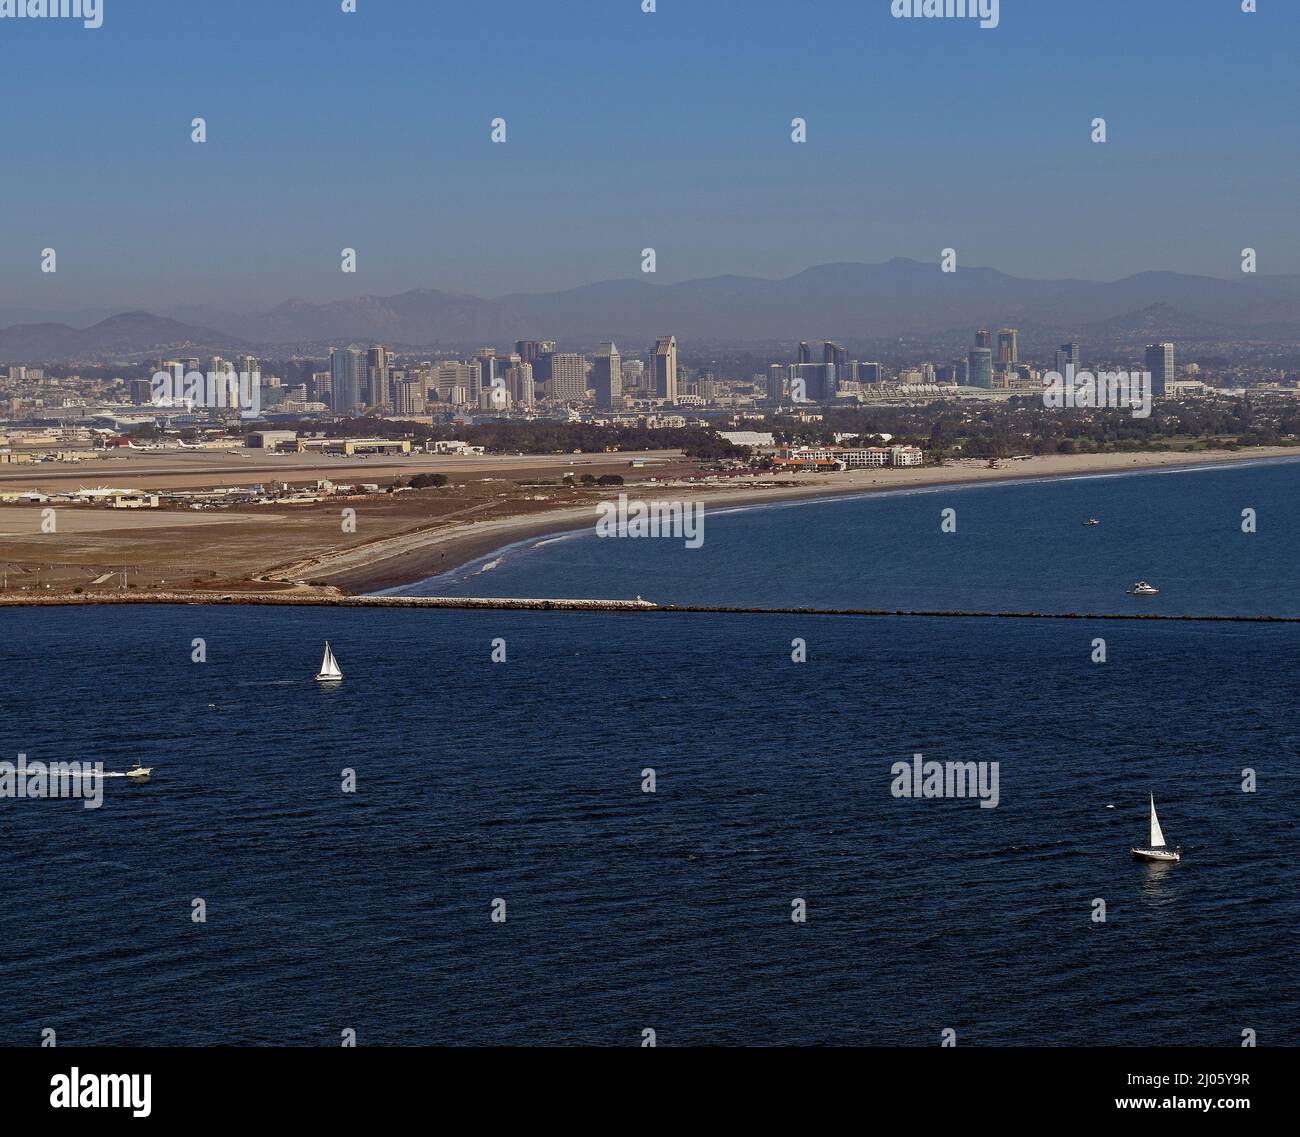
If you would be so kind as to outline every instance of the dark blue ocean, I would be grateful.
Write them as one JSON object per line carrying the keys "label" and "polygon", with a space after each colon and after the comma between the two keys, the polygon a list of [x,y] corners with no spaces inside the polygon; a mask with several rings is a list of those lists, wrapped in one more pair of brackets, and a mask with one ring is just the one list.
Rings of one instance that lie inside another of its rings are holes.
{"label": "dark blue ocean", "polygon": [[[1266,1046],[1300,1043],[1300,869],[1293,851],[1300,808],[1299,626],[906,618],[139,607],[0,611],[0,757],[155,765],[149,785],[109,782],[101,810],[70,801],[0,800],[7,869],[0,882],[0,1044],[36,1045],[45,1027],[69,1044],[337,1044],[348,1027],[362,1044],[639,1044],[650,1027],[661,1044],[936,1044],[950,1027],[961,1045],[1239,1045],[1247,1028]],[[1163,588],[1148,610],[1300,613],[1300,466],[1288,465],[1003,486],[707,515],[705,545],[577,537],[507,553],[491,571],[422,587],[494,595],[629,595],[702,602],[1126,611],[1138,576]],[[931,760],[999,762],[1000,803],[891,796],[890,767],[919,751]],[[1128,855],[1145,838],[1148,791],[1183,863],[1151,867]],[[347,676],[335,690],[311,681],[328,637]],[[939,509],[957,509],[958,533],[939,533]],[[1258,533],[1240,532],[1243,507],[1258,510]],[[343,768],[356,770],[357,793],[340,792]],[[207,641],[207,663],[190,662],[194,638]],[[793,639],[807,641],[807,663],[791,662]],[[807,923],[791,922],[793,899],[807,901]],[[643,769],[656,771],[657,793],[641,792]],[[1107,662],[1092,663],[1094,638],[1106,639]],[[196,897],[207,902],[206,924],[190,920]],[[506,900],[506,922],[491,921],[493,898]],[[506,640],[506,663],[490,662],[496,638]]]}

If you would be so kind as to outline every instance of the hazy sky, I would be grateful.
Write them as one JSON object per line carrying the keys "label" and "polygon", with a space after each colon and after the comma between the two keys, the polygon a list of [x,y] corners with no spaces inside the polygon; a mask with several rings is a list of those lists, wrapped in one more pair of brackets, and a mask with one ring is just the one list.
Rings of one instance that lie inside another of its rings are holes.
{"label": "hazy sky", "polygon": [[[356,15],[342,13],[340,0],[105,0],[101,30],[62,20],[0,20],[4,210],[0,226],[0,304],[60,312],[85,306],[262,308],[294,296],[315,300],[428,286],[491,296],[639,274],[642,247],[657,249],[659,283],[729,273],[781,276],[834,260],[934,259],[952,245],[965,265],[987,264],[1022,276],[1115,278],[1150,268],[1233,276],[1244,245],[1258,248],[1261,273],[1300,272],[1299,2],[1260,0],[1261,14],[1243,15],[1236,0],[1003,0],[996,30],[965,20],[891,18],[889,0],[661,0],[651,16],[634,0],[358,0]],[[1089,139],[1092,117],[1106,117],[1110,141],[1098,146]],[[342,247],[358,250],[359,273],[339,272]],[[58,274],[39,272],[43,247],[58,249]],[[792,117],[808,119],[808,144],[790,142]],[[210,141],[192,144],[190,121],[206,117]],[[493,117],[507,119],[508,143],[490,143]]]}

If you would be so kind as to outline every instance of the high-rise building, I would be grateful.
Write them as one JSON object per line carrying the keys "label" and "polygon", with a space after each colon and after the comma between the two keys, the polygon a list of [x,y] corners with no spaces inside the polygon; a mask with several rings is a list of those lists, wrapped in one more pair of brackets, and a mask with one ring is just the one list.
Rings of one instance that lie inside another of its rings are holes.
{"label": "high-rise building", "polygon": [[991,390],[993,375],[992,348],[977,346],[970,350],[968,358],[969,369],[968,374],[968,385]]}
{"label": "high-rise building", "polygon": [[649,364],[652,377],[654,397],[675,403],[677,399],[678,355],[677,343],[673,335],[659,337],[649,357]]}
{"label": "high-rise building", "polygon": [[386,409],[391,406],[389,386],[389,355],[382,345],[375,345],[366,352],[365,361],[366,365],[365,392],[364,400],[369,406]]}
{"label": "high-rise building", "polygon": [[981,329],[976,331],[975,344],[976,348],[992,348],[992,337],[991,332],[987,329]]}
{"label": "high-rise building", "polygon": [[1062,343],[1054,356],[1054,370],[1063,377],[1067,375],[1067,367],[1072,365],[1075,373],[1081,370],[1081,356],[1080,345],[1076,342]]}
{"label": "high-rise building", "polygon": [[1153,396],[1162,396],[1166,393],[1167,385],[1175,380],[1174,343],[1164,342],[1147,346],[1145,356],[1146,370],[1151,373],[1152,391]]}
{"label": "high-rise building", "polygon": [[337,414],[356,414],[362,407],[362,379],[364,368],[364,356],[359,348],[334,349],[330,353],[331,375],[331,409]]}
{"label": "high-rise building", "polygon": [[800,341],[798,348],[798,358],[797,362],[800,364],[810,364],[812,361],[812,350],[810,344],[805,341]]}
{"label": "high-rise building", "polygon": [[1015,365],[1018,361],[1018,330],[1013,328],[1004,328],[998,332],[998,363]]}
{"label": "high-rise building", "polygon": [[318,402],[322,402],[328,405],[332,405],[332,373],[328,371],[320,371],[311,373],[309,392],[310,400]]}
{"label": "high-rise building", "polygon": [[508,368],[506,375],[506,386],[512,402],[517,406],[532,407],[535,401],[533,368],[531,364],[521,360]]}
{"label": "high-rise building", "polygon": [[620,354],[615,344],[610,342],[604,344],[594,358],[591,375],[591,384],[595,391],[597,409],[610,410],[622,409],[624,405],[622,391]]}
{"label": "high-rise building", "polygon": [[783,403],[788,393],[788,379],[787,366],[782,364],[772,364],[768,367],[767,376],[767,393],[765,402],[772,406],[777,406]]}
{"label": "high-rise building", "polygon": [[859,362],[858,367],[858,379],[860,383],[868,383],[875,384],[881,382],[881,365],[877,362]]}
{"label": "high-rise building", "polygon": [[[461,361],[441,361],[433,370],[433,382],[440,400],[451,403],[455,403],[465,401],[477,378],[478,364]],[[463,393],[463,398],[456,398],[458,392]]]}
{"label": "high-rise building", "polygon": [[405,378],[394,383],[395,389],[395,408],[397,413],[403,415],[415,415],[424,414],[426,407],[425,382],[419,378]]}
{"label": "high-rise building", "polygon": [[856,377],[850,375],[848,352],[842,345],[828,341],[823,344],[823,362],[829,369],[827,398],[833,398],[840,387]]}
{"label": "high-rise building", "polygon": [[795,401],[820,402],[834,399],[835,393],[834,364],[813,364],[795,364],[791,370],[792,396]]}
{"label": "high-rise building", "polygon": [[552,400],[567,402],[576,402],[585,400],[587,396],[586,361],[582,355],[575,353],[565,353],[553,352],[543,358],[549,361],[549,379],[548,394]]}
{"label": "high-rise building", "polygon": [[544,354],[550,354],[554,352],[556,346],[554,341],[526,340],[520,340],[515,343],[515,353],[519,355],[523,362],[535,366],[539,357]]}
{"label": "high-rise building", "polygon": [[477,387],[471,390],[472,401],[477,402],[482,390],[490,388],[497,375],[497,367],[496,352],[494,348],[485,347],[479,349],[476,355],[478,367]]}

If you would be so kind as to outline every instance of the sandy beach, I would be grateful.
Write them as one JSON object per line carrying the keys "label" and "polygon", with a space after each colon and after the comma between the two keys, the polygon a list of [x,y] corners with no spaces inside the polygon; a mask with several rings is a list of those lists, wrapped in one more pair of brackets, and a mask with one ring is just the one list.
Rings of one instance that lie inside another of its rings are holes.
{"label": "sandy beach", "polygon": [[[1286,458],[1300,461],[1300,448],[1275,447],[1244,450],[1092,455],[1054,455],[1001,461],[995,469],[982,460],[964,460],[937,467],[853,470],[831,475],[781,475],[781,481],[797,484],[761,487],[737,479],[738,484],[717,486],[661,485],[630,485],[604,495],[614,499],[621,492],[640,500],[702,501],[708,509],[868,493],[899,491],[939,485],[963,485],[1085,475],[1123,474],[1163,468]],[[309,574],[352,594],[372,592],[407,584],[454,569],[521,540],[580,529],[596,523],[592,504],[525,515],[451,525],[434,530],[405,534],[284,566],[264,575],[271,580],[289,581]]]}

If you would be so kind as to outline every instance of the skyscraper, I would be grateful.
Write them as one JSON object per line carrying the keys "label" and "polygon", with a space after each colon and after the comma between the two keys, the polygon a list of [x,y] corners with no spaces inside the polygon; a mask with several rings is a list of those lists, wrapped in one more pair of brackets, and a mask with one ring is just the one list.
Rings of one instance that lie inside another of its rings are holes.
{"label": "skyscraper", "polygon": [[780,364],[772,364],[768,367],[767,376],[767,395],[765,401],[767,405],[776,406],[782,403],[788,392],[787,366]]}
{"label": "skyscraper", "polygon": [[1054,370],[1063,377],[1067,375],[1067,366],[1072,365],[1076,374],[1081,368],[1081,356],[1080,345],[1076,342],[1062,343],[1055,354]]}
{"label": "skyscraper", "polygon": [[331,409],[337,414],[354,414],[362,408],[361,383],[365,360],[359,348],[335,349],[331,350]]}
{"label": "skyscraper", "polygon": [[620,354],[615,344],[611,342],[602,344],[601,349],[594,358],[591,376],[591,384],[595,391],[597,409],[606,410],[623,409]]}
{"label": "skyscraper", "polygon": [[992,337],[991,332],[987,329],[981,329],[976,331],[975,346],[978,348],[992,348]]}
{"label": "skyscraper", "polygon": [[968,382],[970,386],[991,389],[993,368],[992,357],[992,348],[977,346],[970,350],[968,358],[969,367]]}
{"label": "skyscraper", "polygon": [[582,355],[575,353],[556,353],[543,357],[549,360],[549,397],[557,401],[574,402],[585,400],[587,391],[586,372],[586,361]]}
{"label": "skyscraper", "polygon": [[1005,328],[998,331],[998,362],[1005,364],[1014,364],[1018,362],[1018,330],[1013,328]]}
{"label": "skyscraper", "polygon": [[1146,346],[1145,366],[1151,377],[1153,396],[1163,396],[1166,392],[1167,384],[1173,382],[1175,377],[1174,345],[1171,341]]}
{"label": "skyscraper", "polygon": [[677,344],[674,336],[660,336],[650,355],[649,360],[654,396],[674,404],[677,399],[677,377],[678,371]]}
{"label": "skyscraper", "polygon": [[800,364],[808,364],[812,363],[811,347],[809,343],[805,341],[801,341],[798,346],[798,358],[797,362]]}
{"label": "skyscraper", "polygon": [[531,408],[534,404],[534,374],[532,365],[521,360],[508,369],[506,375],[506,384],[511,400],[515,405]]}
{"label": "skyscraper", "polygon": [[381,344],[370,348],[366,353],[366,378],[367,388],[365,400],[368,405],[387,410],[391,405],[389,394],[389,377],[388,354]]}
{"label": "skyscraper", "polygon": [[478,350],[476,357],[478,364],[478,384],[471,392],[471,402],[478,402],[482,390],[491,388],[497,374],[496,365],[497,365],[495,348],[485,347]]}

